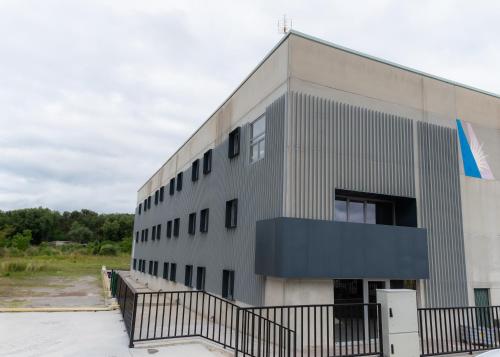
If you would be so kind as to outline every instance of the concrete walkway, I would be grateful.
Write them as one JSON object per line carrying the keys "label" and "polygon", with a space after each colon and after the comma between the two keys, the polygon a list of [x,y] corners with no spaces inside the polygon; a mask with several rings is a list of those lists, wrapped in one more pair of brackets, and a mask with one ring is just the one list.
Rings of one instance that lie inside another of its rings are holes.
{"label": "concrete walkway", "polygon": [[94,312],[13,313],[0,313],[0,355],[22,357],[48,356],[55,357],[63,356],[100,357],[118,357],[125,356],[142,357],[155,355],[155,357],[198,356],[202,357],[229,356],[232,355],[202,341],[187,341],[172,343],[138,345],[133,349],[128,349],[128,336],[125,330],[119,310],[114,311]]}

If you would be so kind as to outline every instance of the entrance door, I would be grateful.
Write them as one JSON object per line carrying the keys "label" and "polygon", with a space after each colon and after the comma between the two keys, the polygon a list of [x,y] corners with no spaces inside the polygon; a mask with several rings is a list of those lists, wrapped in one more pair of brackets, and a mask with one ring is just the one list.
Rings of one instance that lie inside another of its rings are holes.
{"label": "entrance door", "polygon": [[375,303],[377,302],[376,295],[376,290],[379,289],[385,289],[386,285],[386,281],[368,281],[368,302],[371,303]]}
{"label": "entrance door", "polygon": [[[489,289],[480,288],[474,289],[475,307],[485,307],[490,306]],[[490,327],[491,323],[491,320],[488,308],[484,308],[480,309],[476,309],[477,318],[479,326]]]}

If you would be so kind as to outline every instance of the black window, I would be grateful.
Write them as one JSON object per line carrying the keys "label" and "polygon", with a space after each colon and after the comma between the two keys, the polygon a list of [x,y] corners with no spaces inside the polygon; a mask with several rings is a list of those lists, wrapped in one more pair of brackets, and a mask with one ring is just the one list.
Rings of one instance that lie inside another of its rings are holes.
{"label": "black window", "polygon": [[170,180],[169,187],[169,193],[170,195],[174,195],[175,191],[175,178],[171,178]]}
{"label": "black window", "polygon": [[159,224],[158,226],[157,224],[156,235],[156,239],[159,240],[160,240],[161,236],[161,224]]}
{"label": "black window", "polygon": [[234,271],[232,270],[223,270],[222,283],[222,297],[227,299],[230,300],[234,300]]}
{"label": "black window", "polygon": [[152,229],[152,240],[155,240],[156,238],[156,226],[153,226]]}
{"label": "black window", "polygon": [[163,277],[164,279],[168,279],[168,278],[169,263],[168,262],[164,262],[163,267]]}
{"label": "black window", "polygon": [[205,278],[206,268],[204,267],[197,267],[196,290],[205,290]]}
{"label": "black window", "polygon": [[167,226],[166,233],[167,238],[171,238],[172,236],[172,222],[171,220],[167,222]]}
{"label": "black window", "polygon": [[177,191],[181,191],[182,190],[183,176],[183,172],[179,172],[181,173],[178,173],[177,178],[177,185],[176,187]]}
{"label": "black window", "polygon": [[208,233],[209,214],[209,209],[207,208],[200,211],[200,232],[206,233],[207,231]]}
{"label": "black window", "polygon": [[226,202],[226,207],[225,226],[228,228],[235,228],[237,225],[237,208],[238,202],[237,198],[232,200]]}
{"label": "black window", "polygon": [[148,208],[148,210],[151,209],[151,196],[149,196],[147,200]]}
{"label": "black window", "polygon": [[176,280],[176,263],[171,263],[170,268],[170,281],[175,282]]}
{"label": "black window", "polygon": [[149,229],[145,229],[145,241],[147,242],[148,241]]}
{"label": "black window", "polygon": [[139,241],[139,231],[137,231],[136,234],[135,242],[138,243]]}
{"label": "black window", "polygon": [[193,182],[198,180],[199,176],[199,159],[195,159],[197,160],[193,161],[191,171],[191,178]]}
{"label": "black window", "polygon": [[334,217],[336,221],[359,223],[391,225],[394,225],[395,207],[393,202],[380,199],[366,199],[359,197],[336,196],[334,203]]}
{"label": "black window", "polygon": [[140,216],[142,209],[142,203],[140,203],[138,209],[138,213]]}
{"label": "black window", "polygon": [[149,265],[148,272],[151,276],[152,275],[153,269],[153,261],[149,261]]}
{"label": "black window", "polygon": [[135,257],[133,260],[133,270],[136,270],[136,267],[137,261]]}
{"label": "black window", "polygon": [[192,287],[192,280],[193,266],[191,265],[186,265],[185,268],[185,276],[184,285],[190,287]]}
{"label": "black window", "polygon": [[163,202],[164,200],[164,186],[162,186],[159,191],[159,198],[160,202]]}
{"label": "black window", "polygon": [[145,237],[145,230],[141,230],[141,242],[143,242],[145,238],[144,235]]}
{"label": "black window", "polygon": [[211,172],[212,168],[212,149],[210,149],[204,153],[203,160],[203,172],[205,175]]}
{"label": "black window", "polygon": [[146,260],[143,259],[142,262],[142,272],[145,273],[146,273]]}
{"label": "black window", "polygon": [[155,205],[158,205],[159,199],[159,190],[156,190],[155,194],[155,198],[154,201]]}
{"label": "black window", "polygon": [[148,207],[147,206],[147,197],[144,201],[144,212],[146,212]]}
{"label": "black window", "polygon": [[155,261],[154,263],[153,274],[154,276],[158,276],[158,261]]}
{"label": "black window", "polygon": [[228,156],[229,158],[233,158],[239,155],[240,151],[240,127],[236,127],[229,135]]}
{"label": "black window", "polygon": [[173,235],[174,237],[178,237],[179,235],[180,222],[180,218],[176,218],[175,220],[174,218],[173,229]]}
{"label": "black window", "polygon": [[190,214],[189,213],[188,231],[188,232],[190,235],[194,235],[196,230],[196,214],[195,212]]}

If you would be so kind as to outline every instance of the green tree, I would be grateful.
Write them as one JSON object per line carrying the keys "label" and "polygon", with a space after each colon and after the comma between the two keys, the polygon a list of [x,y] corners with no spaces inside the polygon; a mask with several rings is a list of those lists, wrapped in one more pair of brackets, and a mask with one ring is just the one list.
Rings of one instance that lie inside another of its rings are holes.
{"label": "green tree", "polygon": [[83,243],[87,243],[93,240],[94,233],[88,228],[85,226],[77,222],[73,222],[69,231],[67,234],[67,238],[72,241],[75,242]]}
{"label": "green tree", "polygon": [[120,224],[118,220],[112,218],[108,218],[104,223],[102,226],[102,233],[104,240],[115,241],[119,241],[121,237],[120,232]]}
{"label": "green tree", "polygon": [[27,250],[30,245],[30,241],[32,240],[32,232],[29,230],[24,230],[23,233],[18,233],[14,235],[12,239],[11,246],[21,251],[23,251]]}

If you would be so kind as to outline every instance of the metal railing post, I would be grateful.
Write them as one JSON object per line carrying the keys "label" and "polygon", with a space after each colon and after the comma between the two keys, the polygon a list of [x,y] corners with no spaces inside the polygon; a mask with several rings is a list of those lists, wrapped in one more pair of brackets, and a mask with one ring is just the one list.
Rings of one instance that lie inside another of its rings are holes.
{"label": "metal railing post", "polygon": [[377,304],[378,325],[379,343],[380,352],[380,356],[383,357],[384,356],[383,345],[383,340],[382,323],[381,308],[381,304]]}
{"label": "metal railing post", "polygon": [[240,307],[237,307],[236,325],[235,342],[235,355],[236,357],[238,356],[238,352],[239,334],[239,326],[240,314],[241,310]]}
{"label": "metal railing post", "polygon": [[129,348],[133,348],[134,346],[134,334],[135,330],[136,314],[137,303],[138,295],[137,293],[132,293],[134,294],[134,298],[132,310],[132,319],[130,332],[129,337],[130,337],[129,344]]}

